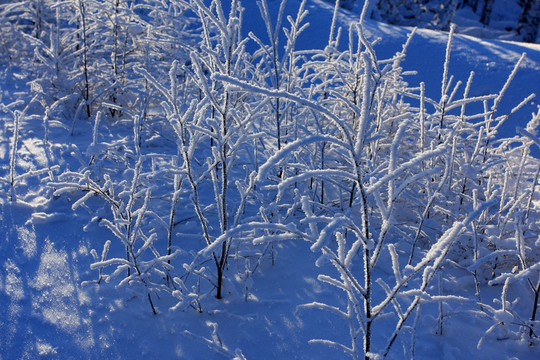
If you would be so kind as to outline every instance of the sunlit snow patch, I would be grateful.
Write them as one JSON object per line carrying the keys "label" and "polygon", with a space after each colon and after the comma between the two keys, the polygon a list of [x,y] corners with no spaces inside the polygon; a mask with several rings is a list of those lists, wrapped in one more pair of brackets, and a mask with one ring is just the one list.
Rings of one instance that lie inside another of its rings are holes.
{"label": "sunlit snow patch", "polygon": [[19,242],[19,246],[23,253],[25,257],[29,259],[36,255],[37,246],[36,241],[36,236],[32,226],[32,230],[22,226],[16,228]]}
{"label": "sunlit snow patch", "polygon": [[38,339],[36,343],[36,347],[39,355],[42,356],[49,355],[53,355],[57,354],[57,349],[42,340]]}
{"label": "sunlit snow patch", "polygon": [[24,295],[24,290],[22,281],[20,277],[20,270],[12,260],[8,259],[4,264],[5,272],[6,270],[5,289],[5,293],[10,297],[12,301],[17,301],[23,299]]}
{"label": "sunlit snow patch", "polygon": [[81,321],[78,309],[77,296],[75,287],[68,261],[68,254],[64,251],[54,249],[53,244],[46,239],[44,248],[41,256],[39,268],[36,276],[33,282],[33,287],[39,291],[33,299],[33,308],[40,312],[44,320],[67,331],[72,331],[77,329],[81,325]]}

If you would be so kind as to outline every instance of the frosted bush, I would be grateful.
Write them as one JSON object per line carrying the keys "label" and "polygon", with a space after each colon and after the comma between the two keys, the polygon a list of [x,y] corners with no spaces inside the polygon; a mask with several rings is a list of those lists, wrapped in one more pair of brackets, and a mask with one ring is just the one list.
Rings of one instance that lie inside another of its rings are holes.
{"label": "frosted bush", "polygon": [[[450,27],[439,99],[427,98],[424,84],[410,85],[401,65],[415,31],[395,56],[380,60],[362,25],[369,7],[365,4],[359,21],[345,30],[335,27],[339,9],[337,5],[326,48],[297,51],[297,41],[306,28],[306,1],[302,1],[295,16],[284,17],[285,1],[273,20],[265,0],[258,3],[266,33],[260,35],[242,33],[242,2],[179,0],[170,2],[113,2],[102,8],[92,0],[57,3],[56,19],[48,19],[48,28],[24,36],[35,52],[32,67],[39,75],[32,79],[34,100],[43,109],[44,143],[51,166],[33,175],[46,178],[55,196],[73,196],[72,211],[86,210],[93,215],[87,229],[98,223],[107,229],[108,238],[96,240],[92,268],[98,272],[96,284],[127,288],[150,304],[152,312],[158,314],[161,306],[203,312],[214,303],[207,298],[236,297],[250,302],[258,271],[272,271],[265,263],[276,264],[275,243],[286,241],[306,241],[317,256],[318,280],[342,298],[341,307],[320,300],[299,306],[303,312],[325,310],[347,327],[349,338],[337,341],[318,337],[310,343],[336,348],[352,358],[398,357],[395,342],[401,340],[414,358],[417,329],[424,304],[434,303],[439,311],[437,333],[443,334],[448,310],[458,308],[489,320],[479,346],[489,337],[526,338],[532,345],[537,341],[538,263],[538,197],[539,161],[530,155],[530,147],[538,145],[538,113],[516,138],[500,139],[497,133],[503,123],[534,96],[528,97],[508,114],[499,114],[499,104],[523,60],[522,56],[499,93],[470,97],[474,74],[463,84],[448,73],[454,28]],[[86,136],[88,146],[73,144],[63,155],[77,163],[57,174],[53,163],[60,161],[48,132],[50,120],[63,109],[73,135],[78,127],[92,129]],[[26,113],[14,110],[20,103],[3,107],[13,115],[9,173],[1,179],[10,192],[21,178],[16,163],[18,125]],[[216,324],[210,323],[211,339],[189,334],[224,356],[243,358],[241,351],[231,351],[220,339]],[[473,285],[458,293],[447,290],[441,285],[451,268]],[[501,293],[493,303],[489,297],[486,286],[500,286]]]}

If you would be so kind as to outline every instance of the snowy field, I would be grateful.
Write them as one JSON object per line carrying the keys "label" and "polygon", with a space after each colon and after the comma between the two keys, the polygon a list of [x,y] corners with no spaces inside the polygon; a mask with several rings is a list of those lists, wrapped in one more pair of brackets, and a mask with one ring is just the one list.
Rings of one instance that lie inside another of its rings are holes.
{"label": "snowy field", "polygon": [[[0,82],[0,359],[347,359],[351,358],[428,359],[540,359],[540,325],[536,311],[540,286],[539,100],[529,96],[540,91],[540,44],[517,42],[504,32],[506,7],[495,8],[493,28],[481,28],[476,15],[466,9],[457,12],[455,33],[418,29],[391,25],[365,18],[360,26],[361,5],[334,13],[334,4],[321,0],[288,0],[280,16],[280,1],[242,1],[243,13],[228,2],[192,0],[189,11],[176,17],[182,1],[151,5],[139,11],[111,7],[108,16],[98,13],[99,3],[63,2],[48,11],[42,37],[31,35],[2,39]],[[280,19],[285,31],[266,30]]]}

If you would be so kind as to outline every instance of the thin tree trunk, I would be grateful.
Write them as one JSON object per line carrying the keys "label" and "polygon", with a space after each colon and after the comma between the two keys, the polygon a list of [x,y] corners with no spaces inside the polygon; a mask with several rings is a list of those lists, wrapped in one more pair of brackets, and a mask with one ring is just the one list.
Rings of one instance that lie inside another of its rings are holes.
{"label": "thin tree trunk", "polygon": [[79,0],[79,9],[81,18],[82,26],[83,53],[83,62],[85,82],[85,92],[84,96],[86,103],[87,114],[90,119],[91,116],[91,111],[89,101],[90,97],[89,80],[88,68],[87,39],[87,30],[85,9],[84,0]]}
{"label": "thin tree trunk", "polygon": [[[531,318],[531,323],[532,323],[537,319],[536,318],[536,316],[538,304],[540,289],[540,281],[539,279],[535,292],[535,296],[534,300],[532,313]],[[531,329],[530,327],[529,334],[530,338],[532,338],[534,332],[533,329],[532,324],[531,324]]]}
{"label": "thin tree trunk", "polygon": [[490,21],[492,11],[495,0],[485,0],[480,20],[483,25],[488,26]]}
{"label": "thin tree trunk", "polygon": [[477,0],[466,0],[462,1],[459,7],[462,8],[466,7],[467,6],[471,7],[473,11],[474,12],[476,13],[478,9],[478,5],[479,1]]}
{"label": "thin tree trunk", "polygon": [[538,35],[538,29],[540,22],[540,0],[526,0],[524,7],[519,19],[516,29],[516,33],[521,36],[523,41],[528,42],[535,42]]}

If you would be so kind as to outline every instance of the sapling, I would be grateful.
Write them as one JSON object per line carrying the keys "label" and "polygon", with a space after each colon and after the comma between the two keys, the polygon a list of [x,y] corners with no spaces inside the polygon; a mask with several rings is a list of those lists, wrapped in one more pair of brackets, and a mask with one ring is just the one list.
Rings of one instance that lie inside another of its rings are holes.
{"label": "sapling", "polygon": [[16,164],[17,166],[17,155],[21,123],[27,118],[27,113],[32,105],[37,101],[39,95],[35,95],[22,110],[16,110],[15,107],[24,104],[23,100],[19,100],[7,105],[1,104],[1,110],[10,113],[13,119],[12,131],[13,133],[12,138],[10,143],[9,172],[7,179],[0,179],[4,182],[7,183],[10,189],[10,201],[16,201],[15,185],[19,182],[29,177],[39,176],[40,175],[58,169],[58,166],[55,165],[48,168],[36,170],[30,170],[22,174],[17,175]]}
{"label": "sapling", "polygon": [[[200,170],[210,183],[214,194],[213,206],[217,209],[217,223],[219,227],[217,234],[208,225],[207,215],[204,214],[200,199],[197,194],[199,183],[195,178],[192,152],[184,160],[188,173],[188,179],[194,192],[192,199],[207,245],[212,245],[218,235],[224,234],[235,221],[229,206],[234,196],[241,195],[234,192],[234,179],[237,161],[244,150],[243,144],[260,135],[251,131],[254,117],[262,110],[256,105],[252,110],[246,102],[246,96],[232,91],[223,85],[219,79],[213,77],[219,74],[227,76],[247,76],[251,68],[245,49],[246,39],[242,38],[240,30],[242,11],[239,1],[232,1],[228,17],[224,13],[220,1],[214,0],[209,7],[199,0],[192,0],[188,5],[200,18],[203,31],[201,54],[191,53],[194,84],[201,90],[202,99],[196,107],[193,102],[190,106],[193,112],[190,138],[196,140],[202,136],[209,139],[210,151],[203,161],[205,167]],[[216,269],[216,298],[223,298],[223,280],[232,243],[228,238],[212,254]],[[199,143],[189,144],[193,152],[198,147]],[[182,134],[183,129],[180,133],[180,139],[185,138]],[[253,187],[247,187],[249,192]]]}
{"label": "sapling", "polygon": [[[178,150],[178,154],[175,160],[179,169],[181,169],[180,173],[173,174],[173,190],[172,199],[169,217],[168,234],[168,253],[172,251],[173,245],[172,241],[173,237],[174,221],[176,214],[179,199],[182,189],[182,185],[184,180],[188,183],[191,191],[191,200],[195,212],[200,224],[204,240],[208,246],[211,242],[209,223],[203,211],[204,207],[201,203],[199,193],[200,181],[194,164],[197,160],[195,157],[195,151],[199,145],[201,135],[190,130],[190,123],[197,110],[196,102],[192,101],[188,106],[187,110],[182,114],[180,113],[179,92],[176,81],[179,65],[177,61],[174,61],[169,71],[170,86],[169,90],[163,86],[150,74],[142,68],[136,68],[137,72],[145,77],[157,90],[166,100],[161,105],[164,109],[171,126],[177,139]],[[213,257],[215,264],[219,263],[217,256]],[[199,277],[202,273],[197,274]],[[179,279],[175,281],[182,281]]]}
{"label": "sapling", "polygon": [[76,0],[78,1],[76,5],[80,22],[82,43],[81,45],[82,55],[82,65],[84,76],[84,90],[83,97],[86,102],[85,106],[86,106],[87,115],[90,119],[91,115],[90,98],[91,98],[90,89],[90,84],[89,67],[90,67],[88,55],[89,50],[88,47],[88,40],[87,17],[85,0]]}
{"label": "sapling", "polygon": [[[108,240],[105,242],[100,258],[98,255],[95,249],[91,249],[90,253],[91,253],[93,260],[94,258],[94,263],[103,262],[107,259],[109,250],[111,242],[112,241]],[[96,282],[94,283],[100,284],[101,282],[104,278],[103,272],[103,268],[101,266],[98,270],[98,278],[97,280],[89,281],[84,281],[81,285],[86,285]]]}
{"label": "sapling", "polygon": [[[281,2],[275,25],[273,27],[271,18],[266,0],[259,0],[257,4],[258,4],[262,18],[265,24],[266,29],[271,45],[268,50],[266,45],[263,44],[261,40],[257,39],[253,33],[249,35],[259,43],[261,48],[268,58],[267,62],[271,64],[272,70],[272,83],[275,89],[279,89],[283,87],[282,82],[287,79],[281,79],[287,74],[283,66],[286,64],[278,59],[279,55],[278,49],[279,43],[279,33],[282,27],[283,12],[287,1],[285,0]],[[275,121],[277,148],[279,150],[281,149],[282,139],[282,125],[283,114],[282,105],[279,98],[275,98],[274,101],[273,109],[275,113]]]}
{"label": "sapling", "polygon": [[210,334],[210,338],[207,338],[194,334],[188,330],[184,330],[184,334],[192,339],[197,341],[201,343],[217,353],[227,358],[234,360],[247,360],[240,349],[236,349],[233,351],[230,350],[222,340],[218,330],[218,324],[213,322],[207,321],[206,324],[211,329]]}
{"label": "sapling", "polygon": [[[185,175],[181,174],[173,174],[173,190],[171,202],[171,207],[169,217],[168,232],[167,236],[168,238],[168,242],[167,255],[171,256],[173,247],[173,233],[175,225],[175,220],[178,202],[180,198],[180,194]],[[181,156],[180,154],[173,160],[173,165],[178,166],[179,159]],[[167,278],[168,282],[172,279]],[[168,264],[170,264],[170,260],[168,260]]]}
{"label": "sapling", "polygon": [[[166,278],[170,278],[171,260],[178,256],[180,251],[169,252],[164,255],[160,254],[155,245],[158,238],[156,226],[161,224],[165,229],[168,225],[150,209],[151,193],[156,189],[145,182],[148,177],[144,165],[146,158],[141,150],[140,129],[138,116],[133,123],[133,155],[128,152],[121,161],[129,167],[124,172],[129,175],[125,180],[114,178],[107,173],[103,174],[98,168],[99,162],[111,161],[109,152],[100,152],[98,132],[101,112],[97,112],[92,141],[86,155],[94,161],[89,165],[85,165],[79,172],[65,172],[58,177],[58,181],[50,183],[56,188],[55,195],[59,196],[67,192],[82,191],[87,193],[72,204],[73,211],[96,195],[105,203],[109,216],[97,216],[93,219],[108,229],[125,249],[125,258],[115,257],[107,258],[111,242],[106,242],[101,256],[90,267],[100,271],[99,281],[111,282],[124,273],[125,277],[118,281],[118,285],[138,285],[142,287],[149,302],[153,313],[157,314],[152,294],[163,291],[170,292],[169,288],[160,282]],[[113,267],[112,274],[103,274],[106,267]],[[134,159],[134,165],[130,160],[131,155]],[[150,222],[156,225],[149,226]],[[95,259],[98,254],[94,252]]]}
{"label": "sapling", "polygon": [[[515,65],[512,71],[508,77],[505,83],[499,92],[494,100],[488,116],[486,119],[487,124],[486,127],[486,135],[487,135],[484,147],[484,163],[487,159],[487,154],[489,149],[490,141],[495,135],[499,126],[502,125],[503,121],[508,118],[503,116],[500,120],[494,117],[498,109],[499,104],[515,76],[519,68],[526,57],[526,53],[522,53],[520,58]],[[493,123],[498,120],[499,121],[492,129]]]}

